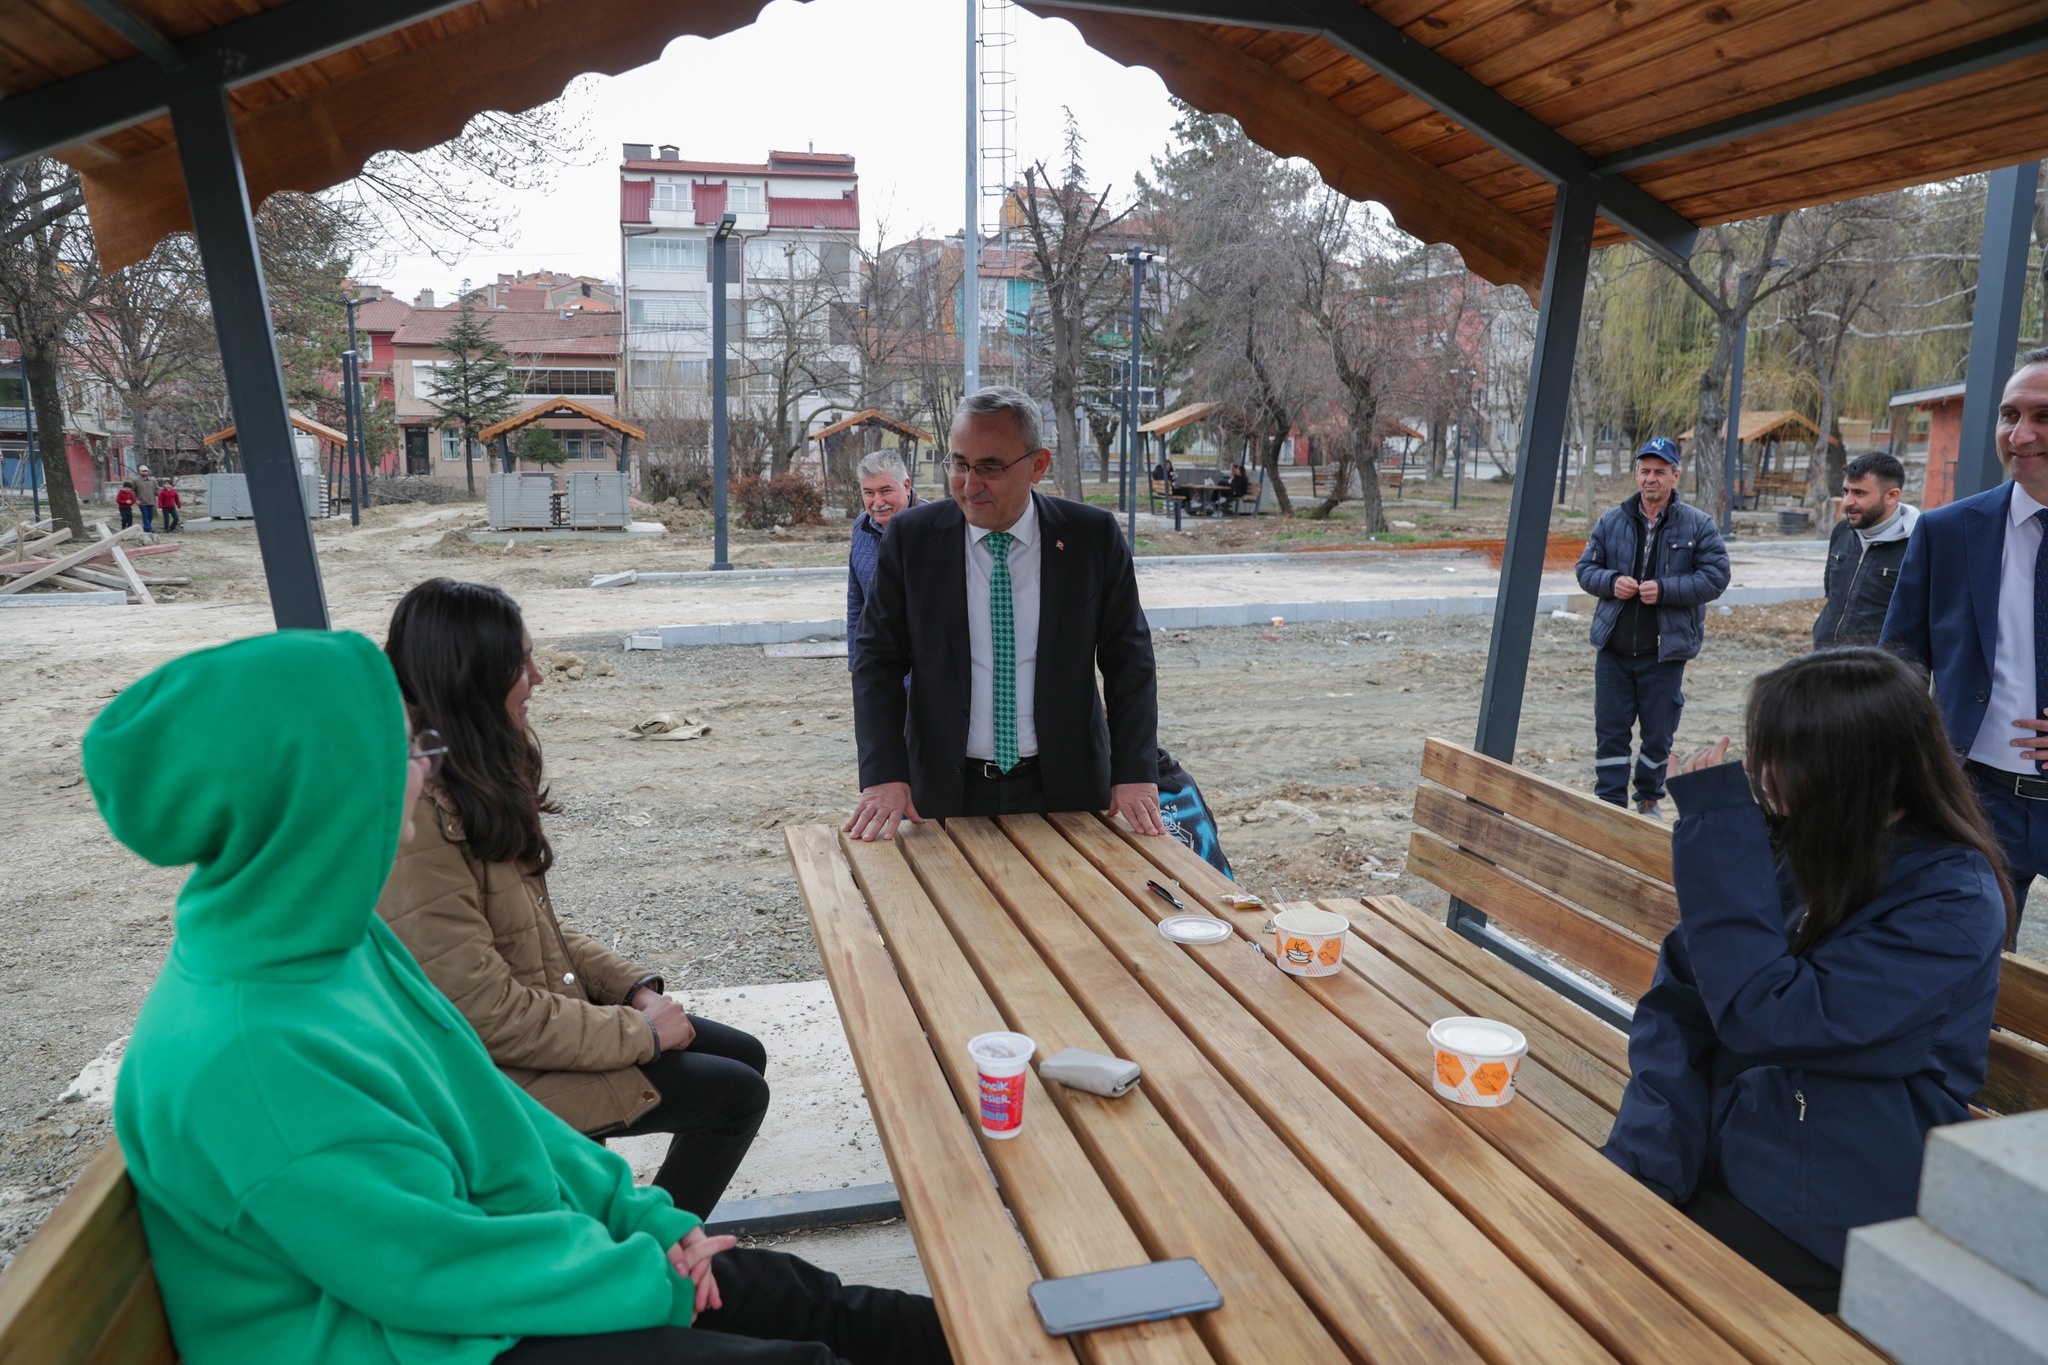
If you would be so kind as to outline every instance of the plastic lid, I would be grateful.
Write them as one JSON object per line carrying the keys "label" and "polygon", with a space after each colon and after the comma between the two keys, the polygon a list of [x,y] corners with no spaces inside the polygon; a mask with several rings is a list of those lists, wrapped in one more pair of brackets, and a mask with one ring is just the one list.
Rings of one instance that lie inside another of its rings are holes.
{"label": "plastic lid", "polygon": [[1174,915],[1161,920],[1158,927],[1161,934],[1171,940],[1188,944],[1211,944],[1220,942],[1232,936],[1232,929],[1227,921],[1205,915]]}

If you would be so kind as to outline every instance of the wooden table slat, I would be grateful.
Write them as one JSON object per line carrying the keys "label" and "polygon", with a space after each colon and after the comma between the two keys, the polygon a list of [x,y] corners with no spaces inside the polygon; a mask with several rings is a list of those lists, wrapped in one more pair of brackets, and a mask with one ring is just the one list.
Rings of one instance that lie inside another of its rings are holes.
{"label": "wooden table slat", "polygon": [[1399,897],[1373,896],[1361,902],[1380,913],[1385,922],[1402,931],[1423,946],[1439,954],[1527,1010],[1546,1018],[1554,1029],[1625,1078],[1630,1073],[1626,1034],[1570,1002],[1553,990],[1461,936],[1432,915]]}
{"label": "wooden table slat", "polygon": [[[1833,1322],[1811,1310],[1621,1170],[1541,1108],[1516,1102],[1494,1110],[1450,1105],[1447,1110],[1489,1142],[1758,1365],[1800,1361],[1878,1365],[1884,1358]],[[1313,983],[1322,1001],[1421,1086],[1429,1085],[1430,1058],[1414,1047],[1415,1020],[1407,1011],[1351,973],[1342,973]],[[1150,858],[1207,908],[1252,933],[1264,916],[1258,912],[1233,911],[1218,899],[1235,886],[1174,840],[1140,838],[1116,826],[1118,837]]]}
{"label": "wooden table slat", "polygon": [[1046,1336],[1029,1302],[1028,1287],[1037,1277],[994,1188],[985,1177],[977,1148],[894,970],[866,904],[837,848],[835,831],[826,826],[793,826],[785,830],[789,851],[849,1042],[955,1360],[964,1365],[1007,1365],[1011,1362],[1072,1363],[1073,1353],[1064,1341]]}
{"label": "wooden table slat", "polygon": [[[1503,1361],[1597,1361],[1611,1358],[1598,1342],[1437,1189],[1286,1048],[1275,1048],[1265,1026],[1175,944],[1159,936],[1150,918],[1102,878],[1102,872],[1042,817],[1003,817],[1000,828],[1171,1020],[1233,1089],[1266,1122],[1327,1198],[1335,1199],[1482,1354]],[[1240,954],[1248,965],[1252,956],[1236,943],[1220,943],[1203,954]],[[993,880],[1001,863],[997,854],[983,872]]]}
{"label": "wooden table slat", "polygon": [[[1741,1354],[1508,1159],[1325,1006],[1318,997],[1319,981],[1288,977],[1266,960],[1220,947],[1183,949],[1146,934],[1156,953],[1179,954],[1186,966],[1178,976],[1156,967],[1142,977],[1186,1000],[1200,993],[1179,977],[1201,972],[1252,1013],[1316,1075],[1325,1093],[1389,1143],[1407,1167],[1432,1182],[1476,1227],[1619,1358],[1651,1365],[1678,1360],[1740,1362]],[[1054,816],[1061,833],[1151,919],[1159,918],[1142,887],[1155,868],[1095,819]],[[1188,1033],[1207,1042],[1220,1036],[1211,1022],[1189,1019]],[[1419,1057],[1428,1055],[1420,1025],[1412,1030],[1410,1047]]]}
{"label": "wooden table slat", "polygon": [[1529,813],[1532,822],[1563,838],[1666,884],[1671,883],[1671,828],[1522,769],[1500,764],[1467,747],[1434,737],[1425,740],[1421,777],[1499,808]]}
{"label": "wooden table slat", "polygon": [[[1376,1362],[1477,1362],[1483,1358],[1234,1088],[1014,846],[986,820],[951,820],[948,832],[1116,1054],[1137,1061],[1145,1071],[1142,1087],[1244,1221],[1247,1234],[1266,1248],[1332,1331],[1356,1352]],[[1272,1350],[1267,1359],[1288,1358]]]}
{"label": "wooden table slat", "polygon": [[[1200,1261],[1225,1296],[1225,1311],[1191,1319],[1218,1359],[1249,1365],[1279,1358],[1317,1365],[1349,1358],[1272,1259],[1245,1231],[1244,1223],[1155,1107],[1147,1086],[1114,1101],[1048,1084],[1027,1101],[1027,1127],[1033,1101],[1052,1100],[1083,1144],[1127,1219],[1156,1260],[1189,1255]],[[903,834],[899,844],[926,894],[983,981],[994,983],[995,1003],[1041,1045],[1040,1058],[1069,1045],[1106,1054],[1114,1051],[946,835],[931,825]]]}
{"label": "wooden table slat", "polygon": [[[980,1033],[1032,1026],[1033,1020],[1008,1019],[983,986],[894,842],[864,843],[841,838],[841,846],[893,958],[896,969],[964,1115],[974,1125],[979,1103],[977,1070],[966,1052],[966,1041]],[[980,1139],[983,1152],[1043,1275],[1064,1276],[1140,1264],[1151,1260],[1055,1105],[1048,1104],[1034,1070],[1026,1090],[1027,1129],[1013,1140]],[[1185,1318],[1091,1333],[1075,1340],[1088,1362],[1212,1361],[1190,1321]],[[1052,1039],[1040,1041],[1036,1062],[1057,1050]]]}
{"label": "wooden table slat", "polygon": [[1529,1043],[1531,1053],[1549,1072],[1574,1086],[1610,1115],[1617,1111],[1627,1079],[1552,1025],[1550,1011],[1530,1011],[1444,956],[1436,954],[1396,927],[1370,903],[1347,899],[1328,899],[1317,904],[1352,921],[1354,933],[1455,1007],[1455,1012],[1500,1020],[1521,1029]]}

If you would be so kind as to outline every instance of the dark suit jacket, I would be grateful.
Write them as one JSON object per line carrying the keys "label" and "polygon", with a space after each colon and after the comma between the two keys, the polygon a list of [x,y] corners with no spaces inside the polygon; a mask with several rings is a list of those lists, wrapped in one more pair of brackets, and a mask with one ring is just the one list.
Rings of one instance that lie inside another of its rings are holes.
{"label": "dark suit jacket", "polygon": [[1924,512],[1911,535],[1880,638],[1882,643],[1929,668],[1951,747],[1966,754],[1984,720],[1991,689],[2003,551],[2012,496],[2010,482],[1960,502]]}
{"label": "dark suit jacket", "polygon": [[[1040,602],[1034,712],[1042,782],[1049,811],[1107,809],[1112,784],[1156,781],[1156,674],[1150,635],[1139,601],[1132,557],[1113,516],[1091,506],[1034,493],[1040,529]],[[861,787],[907,780],[919,814],[929,818],[961,813],[971,674],[965,563],[967,522],[957,504],[947,498],[899,512],[889,524],[860,626],[853,686]]]}

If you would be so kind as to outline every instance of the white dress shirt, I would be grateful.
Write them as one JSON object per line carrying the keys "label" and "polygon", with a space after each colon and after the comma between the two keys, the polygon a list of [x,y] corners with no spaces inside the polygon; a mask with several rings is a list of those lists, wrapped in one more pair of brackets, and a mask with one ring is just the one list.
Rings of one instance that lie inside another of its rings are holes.
{"label": "white dress shirt", "polygon": [[[1030,757],[1039,751],[1034,717],[1036,652],[1039,635],[1041,548],[1035,498],[1028,502],[1021,517],[1006,530],[1014,538],[1008,553],[1015,638],[1015,685],[1018,757]],[[985,540],[990,531],[969,524],[966,529],[966,582],[970,645],[970,711],[966,749],[967,758],[986,760],[994,759],[993,662],[990,598],[993,555]]]}
{"label": "white dress shirt", "polygon": [[2044,534],[2035,516],[2044,506],[2014,482],[2002,557],[1991,687],[1986,715],[1968,755],[1971,759],[2000,770],[2039,777],[2040,770],[2009,742],[2027,733],[2013,726],[2013,719],[2037,715],[2034,625],[2035,607],[2035,565]]}

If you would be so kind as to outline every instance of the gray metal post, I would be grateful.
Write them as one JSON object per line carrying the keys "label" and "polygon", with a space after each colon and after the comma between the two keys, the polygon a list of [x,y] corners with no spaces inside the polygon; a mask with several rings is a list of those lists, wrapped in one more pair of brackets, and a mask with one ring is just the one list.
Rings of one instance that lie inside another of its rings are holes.
{"label": "gray metal post", "polygon": [[979,370],[979,178],[977,10],[983,0],[963,0],[966,17],[965,96],[966,101],[965,148],[965,223],[963,238],[961,335],[963,355],[963,394],[972,394],[981,388]]}
{"label": "gray metal post", "polygon": [[1551,515],[1549,492],[1560,458],[1598,199],[1597,181],[1569,181],[1560,187],[1552,226],[1502,569],[1497,595],[1475,747],[1504,763],[1513,761]]}
{"label": "gray metal post", "polygon": [[1132,553],[1136,554],[1136,499],[1138,471],[1133,455],[1137,441],[1136,431],[1140,408],[1140,338],[1142,281],[1145,256],[1137,247],[1133,246],[1129,253],[1132,283],[1128,387],[1128,409],[1124,429],[1123,449],[1128,481],[1127,537]]}
{"label": "gray metal post", "polygon": [[361,508],[367,500],[369,476],[364,426],[360,405],[360,358],[355,320],[356,298],[344,298],[348,329],[348,349],[345,356],[344,375],[344,405],[345,433],[351,460],[351,525],[359,525]]}
{"label": "gray metal post", "polygon": [[[41,469],[39,451],[36,443],[32,397],[29,390],[29,381],[25,353],[17,360],[21,374],[24,411],[24,426],[27,443],[27,474],[32,497],[32,518],[35,523],[41,523],[41,502],[40,497]],[[138,462],[146,451],[138,455]]]}
{"label": "gray metal post", "polygon": [[311,526],[299,475],[289,413],[246,187],[225,89],[217,85],[193,84],[181,90],[171,106],[174,133],[204,271],[259,542],[275,623],[280,628],[326,629],[330,625]]}
{"label": "gray metal post", "polygon": [[2029,241],[2040,162],[1993,170],[1989,177],[1979,274],[1972,325],[1953,499],[1960,499],[1988,490],[2005,480],[1995,448],[1996,419],[2004,385],[2015,358],[2028,265]]}
{"label": "gray metal post", "polygon": [[[1740,422],[1748,327],[1748,319],[1745,314],[1738,331],[1731,366],[1723,464],[1723,506],[1720,519],[1720,531],[1725,538],[1733,535],[1732,519],[1736,487],[1735,472],[1741,453]],[[1739,279],[1737,298],[1742,299],[1748,292],[1748,283],[1754,272],[1745,270]]]}
{"label": "gray metal post", "polygon": [[730,235],[736,221],[735,214],[724,214],[713,235],[711,265],[712,277],[712,421],[714,556],[710,569],[728,572],[732,567],[728,559],[728,506],[727,499],[728,465],[727,356],[727,257]]}

